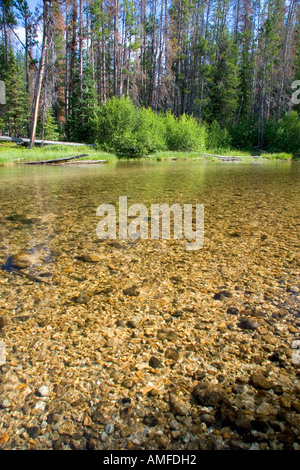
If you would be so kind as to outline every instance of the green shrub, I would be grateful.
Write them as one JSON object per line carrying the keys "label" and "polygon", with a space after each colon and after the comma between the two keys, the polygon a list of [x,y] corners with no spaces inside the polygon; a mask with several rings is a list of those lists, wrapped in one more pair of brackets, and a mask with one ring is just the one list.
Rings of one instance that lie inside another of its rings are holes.
{"label": "green shrub", "polygon": [[229,130],[231,145],[234,148],[243,150],[248,149],[246,150],[251,150],[255,147],[257,147],[258,141],[258,133],[257,124],[250,122],[247,120],[243,120],[238,123],[230,127]]}
{"label": "green shrub", "polygon": [[212,150],[215,149],[215,150],[220,149],[229,149],[230,147],[231,142],[231,138],[229,133],[227,129],[221,127],[218,122],[214,121],[208,127],[207,131],[206,146],[207,148]]}
{"label": "green shrub", "polygon": [[270,159],[273,160],[291,160],[294,154],[282,152],[276,152],[274,153],[263,153],[260,155],[264,158]]}
{"label": "green shrub", "polygon": [[195,119],[191,116],[184,114],[177,118],[174,117],[171,113],[167,113],[165,117],[165,127],[167,148],[170,150],[179,151],[205,151],[205,144],[206,132],[204,126],[200,126]]}
{"label": "green shrub", "polygon": [[98,108],[93,119],[91,127],[94,127],[95,139],[104,150],[113,152],[120,156],[125,156],[140,157],[157,150],[162,150],[166,148],[164,136],[165,135],[162,117],[156,114],[150,109],[143,108],[137,109],[129,98],[122,97],[121,99],[113,98],[103,105]]}

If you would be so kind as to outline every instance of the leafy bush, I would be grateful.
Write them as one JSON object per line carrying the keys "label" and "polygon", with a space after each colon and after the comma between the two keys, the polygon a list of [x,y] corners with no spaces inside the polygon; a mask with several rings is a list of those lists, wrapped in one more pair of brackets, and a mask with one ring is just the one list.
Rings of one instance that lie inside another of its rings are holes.
{"label": "leafy bush", "polygon": [[148,108],[141,108],[138,112],[137,127],[136,132],[138,145],[140,146],[141,154],[145,154],[154,152],[160,150],[165,150],[166,148],[165,129],[163,116],[156,114],[152,109]]}
{"label": "leafy bush", "polygon": [[158,150],[163,150],[165,147],[164,130],[162,118],[154,113],[151,109],[142,108],[138,110],[130,100],[122,96],[120,99],[114,97],[105,104],[99,107],[96,112],[92,122],[92,126],[96,130],[95,139],[101,146],[104,150],[113,152],[120,156],[127,155],[125,156],[139,157],[151,152]]}
{"label": "leafy bush", "polygon": [[258,141],[258,133],[257,124],[250,122],[247,120],[243,120],[238,123],[230,127],[229,130],[231,145],[233,148],[245,150],[251,150],[255,147],[257,147]]}
{"label": "leafy bush", "polygon": [[280,152],[277,152],[273,153],[262,153],[261,157],[273,160],[291,160],[293,156],[291,153]]}
{"label": "leafy bush", "polygon": [[200,151],[205,149],[205,131],[204,127],[199,126],[196,120],[189,116],[183,115],[176,119],[173,115],[169,113],[165,116],[156,113],[149,108],[136,108],[132,101],[123,97],[119,99],[113,98],[97,109],[93,118],[90,123],[90,127],[95,134],[95,140],[104,150],[113,152],[120,156],[127,156],[138,157],[161,150],[194,151],[192,150]]}
{"label": "leafy bush", "polygon": [[297,112],[293,111],[290,114],[286,115],[278,121],[276,132],[275,144],[279,149],[283,151],[292,153],[296,157],[300,157],[300,118]]}
{"label": "leafy bush", "polygon": [[205,151],[205,144],[206,132],[204,126],[200,126],[195,119],[191,116],[184,114],[177,118],[174,117],[171,113],[167,113],[165,117],[165,126],[167,147],[169,150],[180,151]]}

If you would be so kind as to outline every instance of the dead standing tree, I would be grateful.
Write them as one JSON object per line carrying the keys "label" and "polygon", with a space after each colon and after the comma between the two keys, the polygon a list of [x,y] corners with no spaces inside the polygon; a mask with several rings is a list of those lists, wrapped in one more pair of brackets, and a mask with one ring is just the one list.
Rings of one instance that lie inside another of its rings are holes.
{"label": "dead standing tree", "polygon": [[52,20],[51,16],[52,0],[43,0],[43,35],[41,55],[36,81],[35,88],[33,103],[33,112],[31,128],[29,148],[32,149],[34,146],[35,141],[37,124],[39,108],[42,86],[44,72],[47,52],[51,44],[52,36]]}

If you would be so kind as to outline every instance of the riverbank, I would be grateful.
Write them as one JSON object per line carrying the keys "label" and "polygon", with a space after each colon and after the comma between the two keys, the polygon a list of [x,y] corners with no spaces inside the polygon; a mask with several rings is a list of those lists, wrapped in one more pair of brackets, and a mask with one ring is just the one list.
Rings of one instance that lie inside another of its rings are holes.
{"label": "riverbank", "polygon": [[[69,146],[55,145],[40,147],[36,147],[31,150],[18,144],[8,143],[0,143],[0,166],[9,166],[21,164],[30,161],[40,161],[65,158],[82,154],[87,155],[76,160],[76,162],[84,161],[93,162],[99,161],[108,163],[115,162],[120,160],[117,155],[94,148],[86,146]],[[211,154],[223,154],[230,157],[240,157],[243,159],[254,159],[250,152],[235,150],[228,150],[208,149],[205,154],[197,152],[186,152],[164,151],[157,152],[146,157],[143,159],[152,159],[158,161],[182,159],[200,159],[219,160]],[[293,155],[282,153],[275,153],[273,154],[263,153],[260,158],[271,160],[291,160]],[[133,159],[124,157],[122,160],[129,160],[133,161]]]}

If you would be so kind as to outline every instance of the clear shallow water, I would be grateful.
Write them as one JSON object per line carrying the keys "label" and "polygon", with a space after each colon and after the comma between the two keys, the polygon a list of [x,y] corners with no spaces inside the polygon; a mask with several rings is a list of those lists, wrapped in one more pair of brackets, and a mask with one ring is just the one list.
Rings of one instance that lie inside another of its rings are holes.
{"label": "clear shallow water", "polygon": [[[197,429],[199,407],[192,405],[190,393],[197,377],[230,390],[233,384],[248,384],[243,392],[229,395],[234,407],[255,417],[261,404],[272,406],[265,399],[279,401],[274,394],[260,390],[256,393],[248,382],[253,371],[264,371],[284,388],[286,398],[293,397],[298,370],[291,362],[293,351],[289,346],[299,333],[299,197],[300,163],[236,162],[168,162],[122,163],[102,166],[0,168],[1,241],[0,246],[0,264],[9,266],[8,260],[16,253],[29,253],[32,264],[15,271],[0,270],[0,315],[6,326],[0,329],[0,339],[5,341],[6,364],[2,367],[1,395],[11,404],[0,407],[1,441],[5,448],[87,448],[88,435],[95,438],[95,448],[117,449],[131,448],[128,433],[141,439],[141,447],[149,448],[149,439],[145,435],[145,419],[154,418],[174,449],[186,449],[186,442],[170,436],[168,393],[173,389],[180,400],[184,398],[191,417],[196,417]],[[133,203],[205,204],[205,237],[203,249],[187,252],[184,240],[99,240],[96,235],[97,222],[96,209],[102,203],[118,203],[119,196],[127,196],[129,205]],[[116,423],[115,432],[102,439],[107,417]],[[243,329],[238,322],[245,315],[255,322],[255,329]],[[276,417],[292,414],[285,427],[297,426],[296,413],[285,410]],[[129,412],[123,413],[120,403],[124,397],[131,402]],[[131,426],[121,439],[118,429],[127,423]],[[40,385],[46,386],[47,397],[40,397]],[[280,355],[280,362],[270,360],[270,353]],[[41,432],[37,439],[31,439],[31,430]],[[188,431],[194,433],[194,426],[186,424]],[[226,421],[225,447],[229,435]],[[69,436],[82,441],[70,443]],[[53,413],[60,422],[53,424]],[[236,440],[236,428],[232,434]]]}
{"label": "clear shallow water", "polygon": [[[278,281],[294,284],[298,282],[299,252],[300,163],[296,162],[217,162],[177,161],[172,162],[134,162],[103,165],[1,168],[0,173],[1,236],[0,259],[2,266],[12,254],[20,251],[37,252],[42,258],[35,271],[60,280],[62,290],[69,289],[69,278],[64,278],[66,268],[93,283],[97,282],[99,272],[85,265],[79,267],[75,260],[80,253],[99,253],[106,264],[122,262],[120,251],[112,249],[111,240],[101,241],[96,237],[96,229],[99,219],[96,215],[96,208],[103,203],[111,203],[117,207],[119,196],[127,196],[128,204],[141,203],[149,207],[153,203],[204,204],[205,216],[205,240],[203,249],[186,253],[184,241],[138,240],[136,244],[122,243],[127,256],[138,256],[140,263],[135,264],[133,276],[142,277],[146,265],[162,283],[164,278],[162,263],[169,262],[176,273],[178,257],[185,275],[206,285],[214,284],[243,283],[249,285],[254,282],[256,290]],[[44,302],[53,300],[51,290],[46,295]],[[154,260],[150,250],[156,250],[159,254]],[[132,273],[132,263],[123,267]],[[31,291],[23,294],[30,299]],[[10,278],[9,283],[13,283],[15,278]]]}

